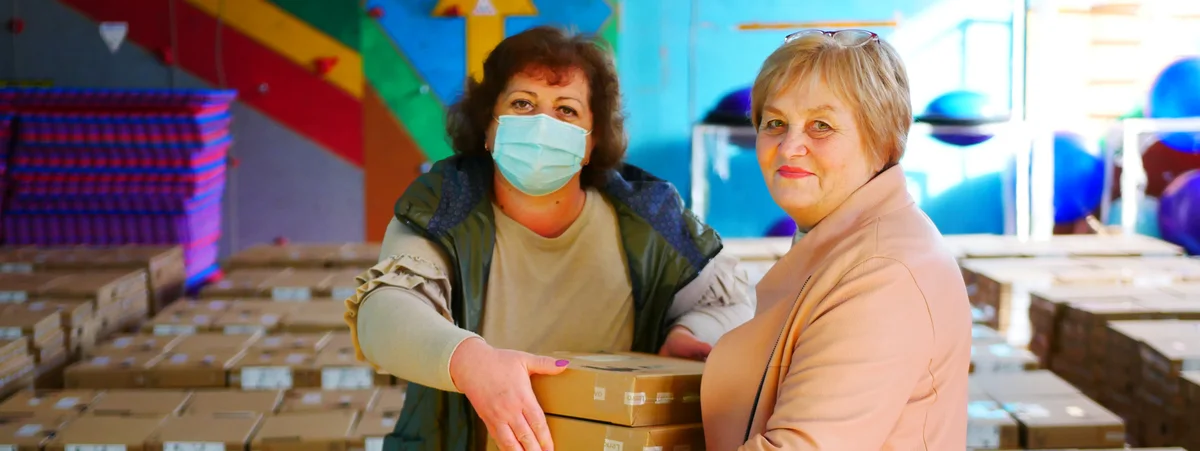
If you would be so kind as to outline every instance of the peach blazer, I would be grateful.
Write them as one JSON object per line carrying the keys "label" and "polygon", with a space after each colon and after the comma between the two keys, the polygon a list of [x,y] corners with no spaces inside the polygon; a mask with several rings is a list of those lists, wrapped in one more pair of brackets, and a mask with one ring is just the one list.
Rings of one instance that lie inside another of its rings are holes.
{"label": "peach blazer", "polygon": [[966,443],[967,383],[970,360],[971,320],[967,295],[959,268],[936,228],[910,198],[901,166],[893,166],[870,181],[802,238],[765,276],[757,287],[758,304],[755,318],[721,337],[707,361],[700,395],[708,451],[807,450],[865,451],[890,450],[962,450]]}

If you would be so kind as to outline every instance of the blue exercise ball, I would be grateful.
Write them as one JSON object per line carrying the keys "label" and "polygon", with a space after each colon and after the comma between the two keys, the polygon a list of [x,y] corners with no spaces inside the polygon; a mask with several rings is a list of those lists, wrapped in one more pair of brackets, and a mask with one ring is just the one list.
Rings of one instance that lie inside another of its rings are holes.
{"label": "blue exercise ball", "polygon": [[[1165,68],[1154,81],[1151,88],[1147,108],[1148,116],[1152,118],[1200,118],[1200,57],[1193,56],[1179,59]],[[1160,137],[1164,144],[1173,149],[1188,153],[1200,153],[1200,131],[1163,133]]]}
{"label": "blue exercise ball", "polygon": [[1056,132],[1054,138],[1054,202],[1056,223],[1070,223],[1083,218],[1096,209],[1101,202],[1104,183],[1104,164],[1099,152],[1087,144],[1087,140],[1078,134],[1070,132]]}
{"label": "blue exercise ball", "polygon": [[[1140,196],[1137,202],[1138,212],[1135,224],[1135,232],[1139,234],[1157,238],[1161,237],[1158,220],[1159,202],[1157,198],[1150,196]],[[1107,225],[1120,225],[1123,208],[1123,198],[1118,198],[1112,202],[1107,223]]]}
{"label": "blue exercise ball", "polygon": [[1162,238],[1167,241],[1182,246],[1190,255],[1200,255],[1200,170],[1191,170],[1177,177],[1169,183],[1161,196],[1159,210],[1159,222]]}
{"label": "blue exercise ball", "polygon": [[790,237],[794,236],[798,229],[796,224],[790,217],[784,217],[773,223],[766,233],[766,237]]}
{"label": "blue exercise ball", "polygon": [[751,125],[750,114],[751,116],[751,87],[744,87],[732,91],[726,94],[719,100],[717,104],[706,116],[703,122],[707,124],[712,124],[738,126]]}
{"label": "blue exercise ball", "polygon": [[[981,93],[963,90],[958,90],[945,93],[933,100],[918,120],[933,124],[934,128],[933,137],[938,140],[954,146],[971,146],[985,142],[995,136],[980,125],[999,122],[1007,120],[1006,112],[995,104],[989,97]],[[959,127],[976,128],[976,131],[963,132],[961,128],[953,132],[938,132],[938,125],[954,125]]]}

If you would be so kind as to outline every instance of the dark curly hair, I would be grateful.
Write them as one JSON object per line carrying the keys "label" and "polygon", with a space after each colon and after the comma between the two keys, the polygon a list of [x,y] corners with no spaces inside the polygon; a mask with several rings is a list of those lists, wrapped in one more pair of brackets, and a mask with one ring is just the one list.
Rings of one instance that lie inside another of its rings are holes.
{"label": "dark curly hair", "polygon": [[627,149],[624,121],[620,106],[620,95],[618,79],[611,53],[593,36],[568,33],[555,27],[539,26],[506,38],[493,50],[484,62],[482,82],[469,77],[463,95],[447,112],[447,132],[456,155],[489,156],[485,146],[486,132],[492,120],[495,103],[513,76],[528,70],[536,70],[552,84],[568,83],[571,70],[581,70],[589,85],[590,97],[589,102],[593,120],[592,137],[594,146],[589,162],[581,170],[581,182],[584,187],[599,187],[607,181],[607,174],[622,163]]}

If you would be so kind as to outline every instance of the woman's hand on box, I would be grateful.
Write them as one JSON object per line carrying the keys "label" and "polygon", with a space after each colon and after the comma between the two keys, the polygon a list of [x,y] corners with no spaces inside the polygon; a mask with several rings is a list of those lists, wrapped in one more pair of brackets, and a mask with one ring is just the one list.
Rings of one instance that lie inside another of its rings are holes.
{"label": "woman's hand on box", "polygon": [[659,354],[663,356],[682,358],[692,360],[702,361],[706,360],[712,349],[711,345],[700,340],[688,329],[682,326],[675,326],[669,333],[666,340],[660,350]]}
{"label": "woman's hand on box", "polygon": [[557,375],[564,371],[569,362],[517,351],[493,348],[480,338],[470,338],[461,343],[452,356],[450,364],[450,373],[455,385],[468,399],[486,426],[489,434],[503,451],[552,451],[554,447],[544,414],[532,390],[530,375]]}

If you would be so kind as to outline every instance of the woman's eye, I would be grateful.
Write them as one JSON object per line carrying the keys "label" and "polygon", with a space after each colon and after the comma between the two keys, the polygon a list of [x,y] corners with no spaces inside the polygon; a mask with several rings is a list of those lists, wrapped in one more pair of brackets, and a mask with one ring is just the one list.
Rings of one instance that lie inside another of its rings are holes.
{"label": "woman's eye", "polygon": [[812,128],[816,131],[821,132],[825,132],[832,131],[832,127],[828,124],[824,122],[820,121],[813,121]]}
{"label": "woman's eye", "polygon": [[573,117],[577,115],[577,111],[572,108],[567,106],[560,106],[558,109],[559,113],[569,117]]}
{"label": "woman's eye", "polygon": [[518,99],[511,102],[510,105],[513,109],[521,111],[532,109],[533,105],[530,101],[522,99]]}
{"label": "woman's eye", "polygon": [[763,130],[777,130],[781,128],[785,127],[785,123],[781,120],[777,119],[767,120],[763,125]]}

